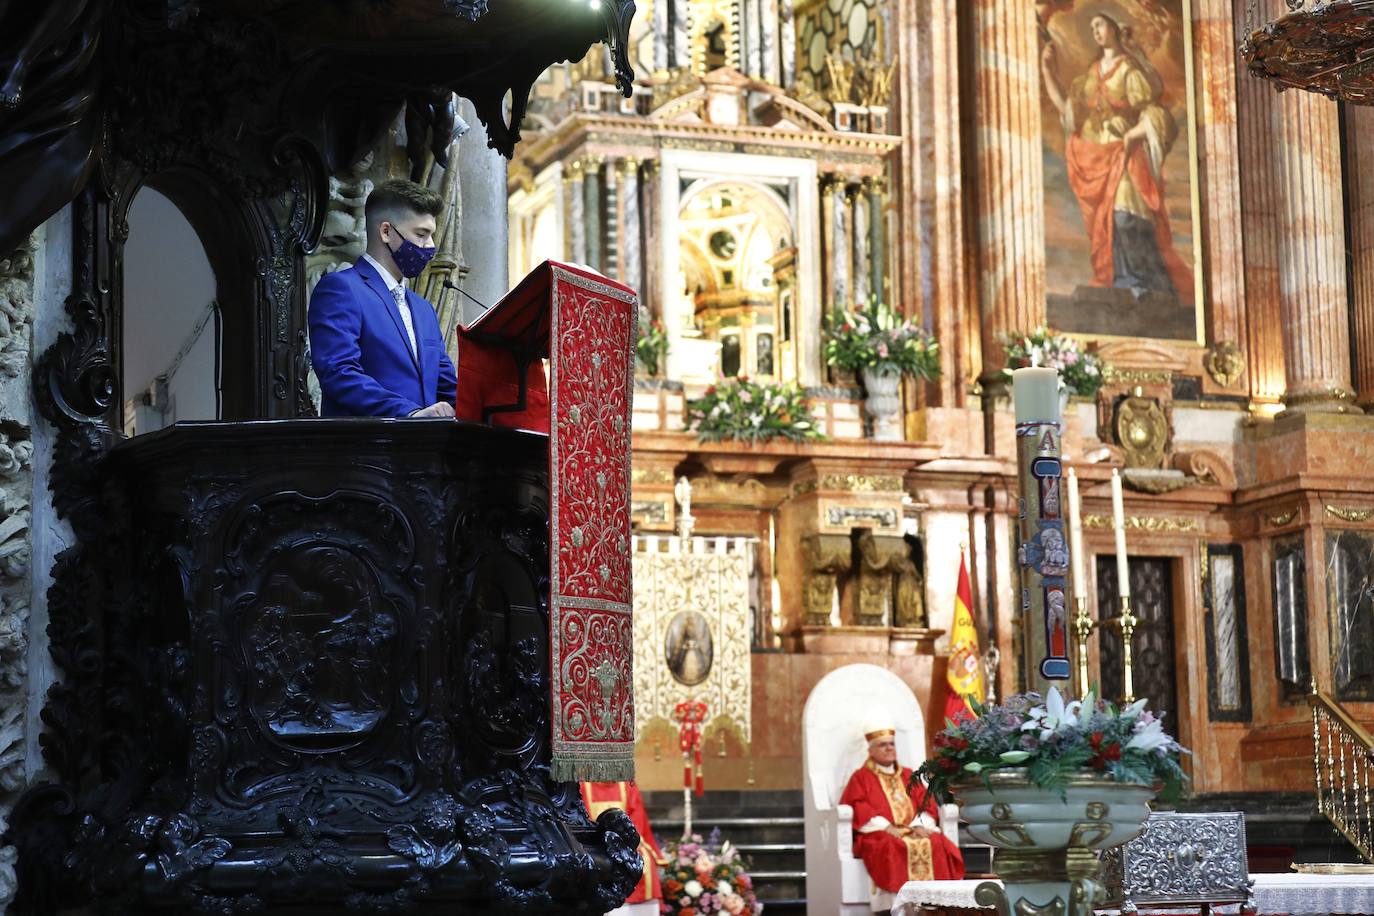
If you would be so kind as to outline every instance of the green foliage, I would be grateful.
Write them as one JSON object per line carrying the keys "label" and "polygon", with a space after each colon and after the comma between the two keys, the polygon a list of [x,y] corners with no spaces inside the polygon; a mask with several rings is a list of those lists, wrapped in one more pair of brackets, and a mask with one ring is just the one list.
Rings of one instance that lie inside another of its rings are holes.
{"label": "green foliage", "polygon": [[780,437],[795,441],[823,439],[803,393],[797,387],[755,383],[742,378],[721,383],[707,389],[702,397],[688,403],[688,427],[696,431],[701,441],[737,440],[757,443]]}
{"label": "green foliage", "polygon": [[887,305],[875,302],[866,308],[852,311],[836,309],[826,336],[824,352],[827,363],[840,369],[856,373],[866,368],[891,369],[926,380],[937,378],[940,374],[939,345],[925,329],[902,317]]}
{"label": "green foliage", "polygon": [[932,754],[914,774],[927,785],[927,791],[944,803],[952,799],[952,786],[980,777],[988,787],[993,772],[1012,770],[1024,772],[1031,783],[1049,791],[1063,792],[1073,776],[1085,773],[1107,774],[1116,781],[1154,786],[1163,801],[1177,802],[1187,782],[1179,761],[1185,750],[1163,731],[1161,721],[1145,709],[1143,700],[1123,709],[1090,695],[1083,701],[1065,702],[1054,688],[1045,699],[1034,693],[1014,695],[1001,705],[972,704],[976,715],[957,722],[946,720],[946,728],[935,737]]}
{"label": "green foliage", "polygon": [[646,369],[650,376],[658,376],[660,369],[660,365],[669,348],[668,339],[661,323],[657,318],[645,323],[641,321],[635,346],[636,358]]}

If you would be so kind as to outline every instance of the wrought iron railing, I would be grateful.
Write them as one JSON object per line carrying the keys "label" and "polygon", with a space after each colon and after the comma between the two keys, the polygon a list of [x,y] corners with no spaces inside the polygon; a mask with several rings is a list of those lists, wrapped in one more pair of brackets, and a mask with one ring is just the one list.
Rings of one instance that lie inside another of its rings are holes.
{"label": "wrought iron railing", "polygon": [[1313,724],[1315,780],[1319,810],[1356,848],[1366,861],[1374,861],[1374,738],[1329,694],[1315,690],[1309,696]]}

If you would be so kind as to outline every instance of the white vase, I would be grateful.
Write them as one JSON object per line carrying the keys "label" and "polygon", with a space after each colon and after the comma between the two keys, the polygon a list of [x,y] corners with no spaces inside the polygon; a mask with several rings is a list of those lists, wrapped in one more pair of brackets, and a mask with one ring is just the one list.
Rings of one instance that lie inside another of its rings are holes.
{"label": "white vase", "polygon": [[864,403],[865,410],[872,420],[873,428],[872,439],[884,441],[899,441],[904,438],[901,421],[900,372],[892,368],[867,367],[862,370],[862,378],[867,397]]}
{"label": "white vase", "polygon": [[[1023,912],[1027,906],[1040,913],[1065,915],[1091,911],[1093,897],[1102,891],[1096,883],[1098,864],[1095,852],[1124,844],[1139,834],[1149,813],[1148,803],[1156,794],[1150,786],[1117,782],[1108,776],[1088,773],[1072,778],[1063,792],[1042,789],[1030,782],[1023,769],[991,773],[986,786],[981,779],[953,787],[970,836],[997,848],[993,867],[1003,884],[1006,904],[1012,913]],[[980,889],[980,895],[992,895],[997,888]]]}

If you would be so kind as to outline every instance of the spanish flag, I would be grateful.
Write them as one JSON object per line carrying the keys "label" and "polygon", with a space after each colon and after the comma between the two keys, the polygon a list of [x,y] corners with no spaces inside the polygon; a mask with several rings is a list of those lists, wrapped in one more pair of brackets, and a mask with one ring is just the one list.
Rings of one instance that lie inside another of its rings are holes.
{"label": "spanish flag", "polygon": [[985,686],[977,633],[971,611],[971,585],[964,557],[961,553],[958,584],[951,636],[951,654],[948,665],[948,696],[945,717],[956,722],[973,715],[970,701],[984,702]]}

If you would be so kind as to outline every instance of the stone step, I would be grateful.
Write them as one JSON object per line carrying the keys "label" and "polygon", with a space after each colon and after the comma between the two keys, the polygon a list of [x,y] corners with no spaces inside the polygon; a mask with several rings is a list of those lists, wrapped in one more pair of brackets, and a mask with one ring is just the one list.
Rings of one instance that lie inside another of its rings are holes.
{"label": "stone step", "polygon": [[787,870],[785,871],[751,871],[750,875],[758,898],[766,903],[776,900],[789,899],[804,899],[806,894],[805,872],[801,870]]}
{"label": "stone step", "polygon": [[[693,831],[704,839],[709,837],[713,829],[720,829],[721,840],[728,840],[735,845],[782,844],[804,844],[804,826],[802,818],[797,816],[757,817],[723,817],[704,819],[693,815]],[[651,818],[651,825],[660,843],[675,840],[681,836],[684,822],[681,818],[663,817]]]}
{"label": "stone step", "polygon": [[737,847],[752,869],[773,870],[804,870],[805,854],[805,846],[799,843],[766,843],[737,844]]}

